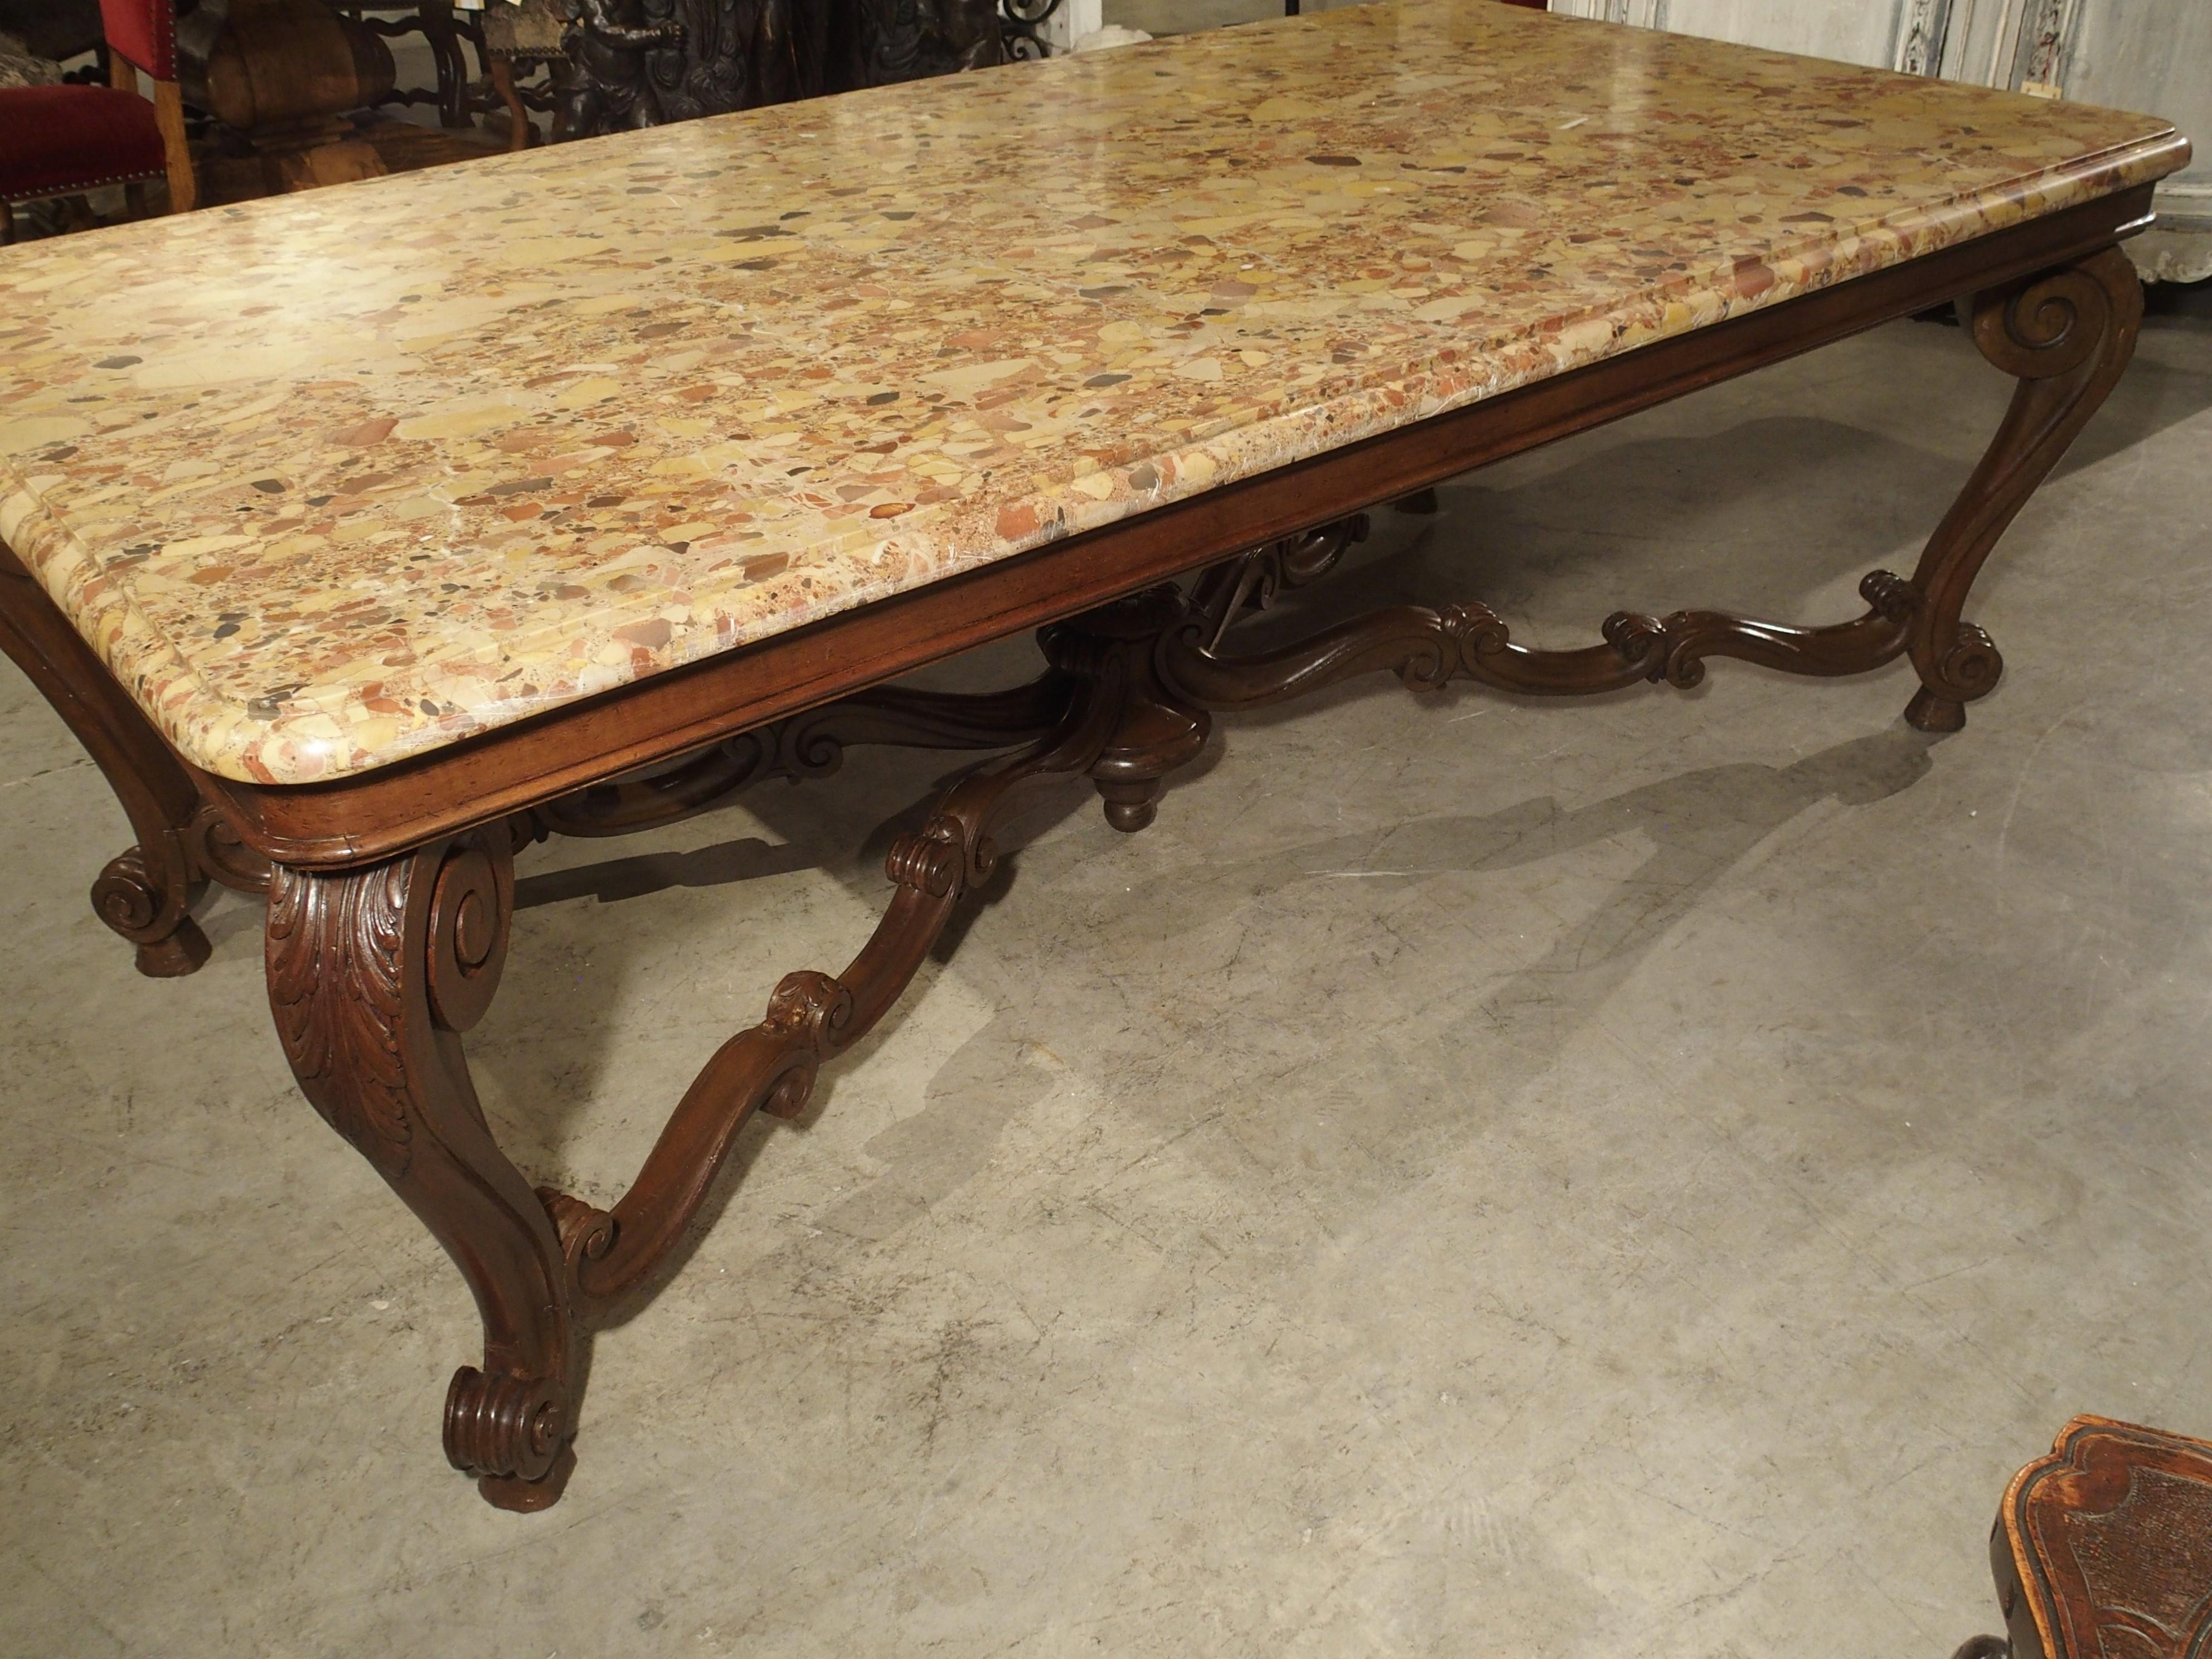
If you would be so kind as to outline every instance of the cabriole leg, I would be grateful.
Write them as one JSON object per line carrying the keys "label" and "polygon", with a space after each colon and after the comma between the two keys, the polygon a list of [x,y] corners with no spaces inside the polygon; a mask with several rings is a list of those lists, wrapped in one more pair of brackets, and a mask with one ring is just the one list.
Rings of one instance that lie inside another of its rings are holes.
{"label": "cabriole leg", "polygon": [[108,863],[91,890],[94,908],[106,925],[137,947],[137,968],[149,976],[176,976],[193,972],[209,958],[209,941],[188,914],[204,883],[190,848],[200,800],[196,789],[167,745],[27,570],[5,547],[0,547],[0,645],[67,724],[104,775],[130,823],[136,843]]}
{"label": "cabriole leg", "polygon": [[505,826],[493,826],[360,870],[327,872],[277,868],[269,886],[265,963],[271,1007],[288,1060],[309,1102],[378,1171],[453,1258],[475,1296],[484,1332],[483,1364],[458,1370],[448,1389],[444,1447],[453,1466],[477,1476],[483,1497],[497,1507],[529,1511],[556,1502],[571,1471],[576,1372],[570,1273],[549,1210],[492,1139],[474,1092],[460,1039],[489,1006],[507,950],[513,897],[512,842]]}
{"label": "cabriole leg", "polygon": [[2112,246],[2080,263],[1977,295],[1972,306],[1973,337],[1986,359],[2020,382],[2003,422],[1968,483],[1926,546],[1911,581],[1920,599],[1909,653],[1923,685],[1905,710],[1908,722],[1924,732],[1955,732],[1965,724],[1965,704],[1992,690],[2002,670],[2002,659],[1986,632],[1960,617],[1970,586],[1999,538],[2110,392],[2131,358],[2143,309],[2140,282],[2124,253]]}

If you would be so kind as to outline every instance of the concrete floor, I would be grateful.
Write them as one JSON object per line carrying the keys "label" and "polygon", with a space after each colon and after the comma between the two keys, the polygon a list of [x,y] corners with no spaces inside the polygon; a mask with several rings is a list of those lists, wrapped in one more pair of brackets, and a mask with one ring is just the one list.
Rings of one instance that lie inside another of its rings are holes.
{"label": "concrete floor", "polygon": [[[82,898],[123,829],[97,775],[12,671],[0,687],[5,854],[0,1310],[0,1650],[16,1656],[1216,1655],[1936,1656],[1994,1624],[1984,1537],[2003,1480],[2079,1410],[2212,1432],[2206,1304],[2212,1054],[2212,658],[2203,647],[2212,480],[2212,305],[2153,319],[2131,378],[2014,532],[1973,605],[2011,666],[1962,735],[1934,742],[1900,725],[1910,671],[1821,684],[1718,664],[1704,689],[1539,706],[1468,691],[1415,702],[1381,678],[1224,731],[1145,836],[1119,838],[1075,787],[1024,822],[1010,880],[878,1035],[832,1071],[803,1126],[754,1123],[721,1211],[665,1294],[598,1339],[578,1474],[563,1504],[535,1518],[490,1511],[438,1454],[437,1407],[477,1329],[461,1284],[422,1231],[295,1094],[263,1008],[255,910],[223,895],[206,912],[216,959],[190,981],[141,981]],[[1583,641],[1608,608],[1718,602],[1793,619],[1841,617],[1863,569],[1908,564],[1996,420],[2007,389],[1956,330],[1905,324],[1447,487],[1440,519],[1385,514],[1342,593],[1485,596],[1545,641]],[[694,1068],[792,967],[841,965],[884,902],[879,849],[944,769],[941,757],[862,750],[841,774],[621,846],[571,842],[528,854],[507,988],[472,1047],[490,1115],[527,1173],[611,1200]],[[958,666],[977,682],[1024,671],[1021,641]]]}

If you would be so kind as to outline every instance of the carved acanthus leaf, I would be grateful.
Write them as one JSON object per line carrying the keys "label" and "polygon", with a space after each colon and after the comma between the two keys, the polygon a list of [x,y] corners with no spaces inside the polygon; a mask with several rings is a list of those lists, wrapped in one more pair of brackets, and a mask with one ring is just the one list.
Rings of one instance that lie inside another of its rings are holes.
{"label": "carved acanthus leaf", "polygon": [[283,1049],[304,1091],[331,1125],[390,1179],[408,1167],[411,1132],[408,1112],[406,1066],[399,1032],[404,996],[402,966],[410,860],[402,857],[363,878],[303,872],[279,866],[271,874],[266,934],[267,975],[272,1011]]}

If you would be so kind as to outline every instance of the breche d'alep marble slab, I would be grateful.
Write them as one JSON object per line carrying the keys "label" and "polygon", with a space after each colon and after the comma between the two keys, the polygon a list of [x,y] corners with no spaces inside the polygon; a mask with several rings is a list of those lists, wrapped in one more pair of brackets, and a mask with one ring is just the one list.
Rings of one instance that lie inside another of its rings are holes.
{"label": "breche d'alep marble slab", "polygon": [[389,763],[1100,524],[2174,170],[2188,148],[2160,120],[1460,0],[1406,0],[664,128],[0,250],[0,532],[185,757],[222,776],[279,785],[326,780]]}

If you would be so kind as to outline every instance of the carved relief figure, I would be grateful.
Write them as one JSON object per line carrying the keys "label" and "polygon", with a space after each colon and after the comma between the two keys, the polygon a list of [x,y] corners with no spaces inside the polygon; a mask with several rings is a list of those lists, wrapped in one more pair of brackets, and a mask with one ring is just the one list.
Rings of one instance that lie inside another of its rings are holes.
{"label": "carved relief figure", "polygon": [[964,70],[993,66],[1005,60],[998,27],[997,0],[939,0],[939,33],[952,56],[951,70]]}
{"label": "carved relief figure", "polygon": [[647,67],[647,56],[657,49],[681,48],[683,25],[672,20],[653,21],[641,15],[641,0],[562,0],[562,11],[570,22],[565,42],[574,71],[564,95],[565,131],[568,137],[580,137],[658,125],[666,118]]}
{"label": "carved relief figure", "polygon": [[809,77],[802,37],[819,31],[806,26],[823,13],[819,0],[642,0],[647,21],[669,21],[682,26],[682,44],[656,50],[648,56],[648,70],[665,119],[676,120],[787,101],[821,90],[818,72]]}
{"label": "carved relief figure", "polygon": [[878,85],[994,64],[1002,61],[994,0],[862,0],[860,16],[867,84]]}

